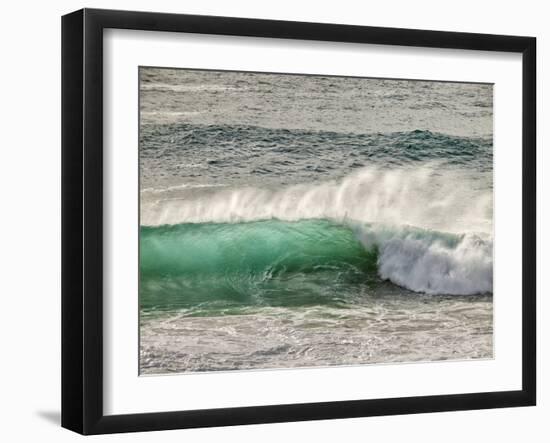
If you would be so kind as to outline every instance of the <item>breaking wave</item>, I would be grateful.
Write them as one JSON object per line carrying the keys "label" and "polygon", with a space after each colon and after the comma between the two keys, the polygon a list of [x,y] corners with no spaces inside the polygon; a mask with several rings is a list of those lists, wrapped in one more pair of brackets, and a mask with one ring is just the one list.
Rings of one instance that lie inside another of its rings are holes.
{"label": "breaking wave", "polygon": [[424,293],[465,295],[492,292],[492,241],[489,236],[480,234],[452,234],[407,227],[394,227],[348,222],[342,225],[325,220],[304,220],[297,222],[270,221],[230,224],[188,224],[154,227],[142,227],[140,255],[141,276],[143,280],[181,279],[191,281],[230,282],[233,287],[238,286],[263,283],[272,279],[287,279],[297,275],[330,273],[340,280],[372,281],[374,275],[410,290]]}
{"label": "breaking wave", "polygon": [[154,275],[245,274],[257,279],[285,274],[317,272],[331,268],[356,277],[358,272],[376,273],[378,277],[413,291],[431,294],[448,294],[465,295],[492,292],[493,247],[492,230],[492,190],[476,184],[475,176],[465,170],[441,172],[435,164],[417,168],[385,170],[376,168],[363,169],[339,181],[289,186],[281,189],[241,188],[195,188],[182,186],[178,198],[147,200],[141,206],[141,271],[143,276]]}

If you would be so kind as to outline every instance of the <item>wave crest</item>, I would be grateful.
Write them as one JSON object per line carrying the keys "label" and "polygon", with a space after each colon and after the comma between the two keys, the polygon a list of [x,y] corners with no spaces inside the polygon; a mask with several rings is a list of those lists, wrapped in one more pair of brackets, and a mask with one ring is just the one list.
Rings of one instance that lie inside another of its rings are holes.
{"label": "wave crest", "polygon": [[492,232],[492,192],[482,180],[479,173],[466,170],[443,171],[436,163],[419,168],[406,168],[387,170],[376,168],[364,168],[338,181],[293,185],[277,189],[248,187],[227,189],[209,188],[182,189],[179,194],[168,199],[153,198],[142,195],[141,214],[141,224],[152,226],[167,224],[215,222],[216,223],[234,223],[274,219],[293,221],[305,219],[327,219],[341,222],[347,220],[398,225],[408,225],[448,232]]}

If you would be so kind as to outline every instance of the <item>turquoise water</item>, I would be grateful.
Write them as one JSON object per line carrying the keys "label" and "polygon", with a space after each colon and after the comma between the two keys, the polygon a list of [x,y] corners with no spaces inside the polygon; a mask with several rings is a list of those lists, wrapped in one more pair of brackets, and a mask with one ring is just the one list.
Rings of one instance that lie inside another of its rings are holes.
{"label": "turquoise water", "polygon": [[278,306],[282,307],[319,305],[344,306],[354,294],[359,286],[373,284],[377,281],[377,250],[368,251],[359,243],[350,229],[325,221],[312,220],[295,223],[268,221],[234,224],[193,224],[142,228],[141,241],[141,309],[191,309],[198,306],[203,314],[210,309],[214,312],[225,309],[255,306]]}
{"label": "turquoise water", "polygon": [[493,197],[492,85],[302,76],[286,76],[141,68],[140,191],[140,366],[142,373],[152,373],[290,367],[492,357]]}

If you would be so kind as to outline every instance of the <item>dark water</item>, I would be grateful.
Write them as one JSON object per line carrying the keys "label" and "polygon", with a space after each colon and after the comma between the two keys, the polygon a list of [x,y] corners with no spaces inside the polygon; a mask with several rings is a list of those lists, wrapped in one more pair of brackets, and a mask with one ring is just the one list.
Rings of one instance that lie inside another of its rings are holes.
{"label": "dark water", "polygon": [[475,358],[492,357],[492,87],[488,85],[148,69],[142,67],[140,152],[141,222],[140,248],[141,372],[150,373]]}
{"label": "dark water", "polygon": [[461,137],[423,131],[364,134],[315,131],[275,129],[246,126],[191,125],[174,123],[162,126],[144,125],[142,139],[142,182],[145,190],[158,187],[158,181],[190,186],[203,185],[233,186],[259,184],[264,187],[341,179],[343,175],[368,166],[379,165],[389,169],[403,167],[416,163],[439,161],[445,168],[461,167],[487,176],[486,181],[490,181],[492,170],[492,137]]}

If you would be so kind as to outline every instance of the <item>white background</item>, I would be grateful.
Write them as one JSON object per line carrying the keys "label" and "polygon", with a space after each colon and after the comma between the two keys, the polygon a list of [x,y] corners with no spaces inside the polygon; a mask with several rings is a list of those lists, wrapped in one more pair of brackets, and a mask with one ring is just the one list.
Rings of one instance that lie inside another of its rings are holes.
{"label": "white background", "polygon": [[[415,28],[528,35],[538,36],[539,137],[538,142],[541,153],[545,129],[542,122],[550,120],[541,109],[550,103],[548,90],[542,88],[543,73],[550,73],[548,14],[541,1],[497,2],[462,1],[446,4],[437,1],[359,2],[348,1],[328,2],[297,0],[270,2],[246,1],[156,2],[118,0],[90,2],[63,1],[3,4],[2,47],[0,108],[2,125],[2,159],[0,163],[1,225],[2,238],[0,248],[3,302],[0,323],[0,415],[1,419],[0,434],[5,441],[70,441],[83,438],[58,427],[60,387],[60,46],[60,15],[82,6],[312,21]],[[548,305],[543,293],[548,292],[550,282],[547,271],[539,280],[539,407],[300,423],[122,435],[99,437],[93,440],[150,441],[231,441],[245,442],[270,441],[332,441],[336,439],[392,441],[452,442],[477,441],[549,441],[550,390],[544,376],[550,369],[548,344],[550,328],[544,321]],[[540,230],[539,239],[539,274],[548,266],[549,233]],[[548,181],[542,178],[542,170],[550,172],[547,155],[539,159],[539,192],[548,196]],[[548,222],[549,200],[540,198],[539,227]]]}

